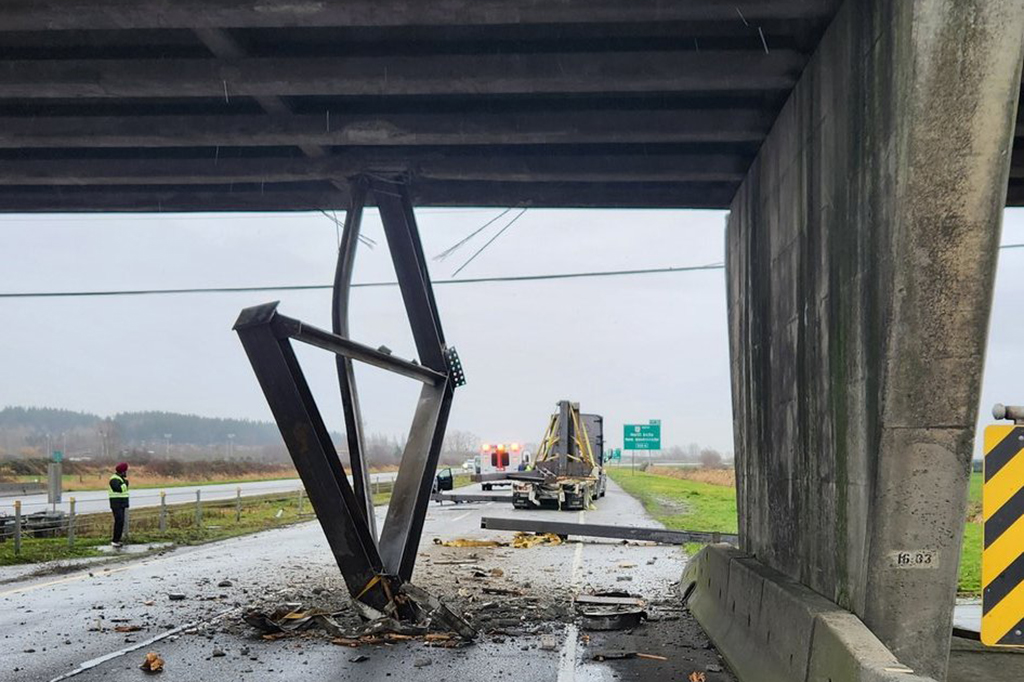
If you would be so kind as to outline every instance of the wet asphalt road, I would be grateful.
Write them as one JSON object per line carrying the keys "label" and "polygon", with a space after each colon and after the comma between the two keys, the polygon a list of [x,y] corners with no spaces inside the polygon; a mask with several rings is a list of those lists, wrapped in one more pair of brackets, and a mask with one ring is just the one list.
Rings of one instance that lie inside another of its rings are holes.
{"label": "wet asphalt road", "polygon": [[[196,491],[200,489],[202,501],[234,499],[239,488],[243,496],[261,495],[294,492],[299,490],[301,482],[298,478],[277,480],[160,488],[131,488],[130,504],[132,508],[158,506],[160,502],[160,491],[166,492],[166,502],[168,505],[195,502]],[[89,491],[65,492],[62,496],[62,502],[55,505],[58,510],[68,511],[70,498],[75,497],[77,514],[109,511],[109,498],[106,490]],[[0,509],[9,510],[17,498],[22,502],[23,514],[52,509],[45,494],[0,497]],[[391,481],[397,476],[397,472],[371,473],[371,481]]]}
{"label": "wet asphalt road", "polygon": [[[0,586],[0,680],[73,680],[77,682],[137,680],[144,675],[136,668],[147,650],[158,651],[167,662],[161,680],[203,681],[324,679],[383,680],[388,678],[557,680],[684,679],[689,672],[710,664],[712,671],[721,663],[692,623],[665,622],[645,639],[616,634],[581,638],[573,625],[552,624],[556,647],[547,651],[540,635],[505,638],[492,636],[464,649],[431,649],[421,642],[355,649],[292,639],[262,641],[248,632],[229,633],[217,627],[219,617],[234,624],[251,599],[279,593],[282,601],[289,601],[297,590],[344,589],[319,525],[313,522],[198,547],[177,549],[160,556],[113,565],[109,569],[40,578]],[[542,590],[622,589],[652,597],[670,595],[685,562],[681,548],[649,545],[625,546],[613,541],[571,542],[560,546],[493,550],[440,548],[432,540],[464,537],[510,539],[510,534],[480,530],[480,516],[529,516],[620,525],[656,525],[635,501],[611,483],[607,497],[589,512],[515,511],[503,503],[430,506],[414,582],[428,589],[439,580],[449,580],[460,567],[432,563],[465,552],[474,552],[486,568],[501,567],[509,584],[530,585]],[[603,664],[591,660],[595,647],[621,647],[625,645],[671,654],[669,661],[638,660]],[[185,634],[175,629],[195,622],[213,624]],[[141,625],[139,632],[115,632],[117,625]],[[726,674],[708,673],[708,682],[732,679]],[[171,591],[187,595],[183,601],[169,601]],[[146,640],[169,633],[168,637],[150,645]],[[222,579],[230,579],[231,587],[217,587]],[[216,647],[226,654],[220,658],[211,656]],[[381,521],[386,508],[377,508]]]}

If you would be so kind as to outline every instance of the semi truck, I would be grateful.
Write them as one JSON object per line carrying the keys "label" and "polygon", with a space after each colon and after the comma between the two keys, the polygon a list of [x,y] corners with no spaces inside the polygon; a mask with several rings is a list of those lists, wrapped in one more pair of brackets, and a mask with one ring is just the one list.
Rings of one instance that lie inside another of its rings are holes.
{"label": "semi truck", "polygon": [[580,510],[589,508],[593,501],[605,495],[607,482],[603,466],[603,418],[599,415],[581,413],[578,403],[563,400],[558,403],[558,411],[552,415],[540,445],[527,471],[506,473],[507,478],[512,480],[513,506],[518,509],[541,508],[555,508],[565,510]]}

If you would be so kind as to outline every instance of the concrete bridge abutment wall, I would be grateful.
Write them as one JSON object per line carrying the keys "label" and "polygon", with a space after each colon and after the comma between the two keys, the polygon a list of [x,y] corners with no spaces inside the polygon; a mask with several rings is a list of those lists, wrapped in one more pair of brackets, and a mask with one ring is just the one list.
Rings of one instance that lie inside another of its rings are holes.
{"label": "concrete bridge abutment wall", "polygon": [[741,542],[744,552],[858,615],[901,662],[928,676],[944,680],[987,331],[1024,49],[1024,0],[847,0],[802,76],[732,204],[727,231],[729,318]]}

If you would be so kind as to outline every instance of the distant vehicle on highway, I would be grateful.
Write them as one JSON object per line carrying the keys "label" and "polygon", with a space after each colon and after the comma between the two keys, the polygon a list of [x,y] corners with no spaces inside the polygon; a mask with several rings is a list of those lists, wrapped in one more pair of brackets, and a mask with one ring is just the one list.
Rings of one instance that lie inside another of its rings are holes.
{"label": "distant vehicle on highway", "polygon": [[578,404],[565,400],[558,403],[558,412],[552,415],[532,466],[524,471],[506,474],[512,480],[513,506],[518,509],[547,508],[567,510],[587,510],[593,501],[605,495],[607,482],[604,466],[603,416],[581,413]]}
{"label": "distant vehicle on highway", "polygon": [[510,485],[510,481],[505,478],[506,473],[520,470],[523,459],[522,447],[517,441],[509,444],[499,443],[495,444],[489,443],[482,444],[480,454],[475,459],[474,481],[482,482],[482,489],[486,491],[492,490],[494,486]]}
{"label": "distant vehicle on highway", "polygon": [[462,465],[462,469],[466,471],[474,472],[475,474],[478,465],[478,461],[476,457],[472,458],[469,458],[464,461]]}

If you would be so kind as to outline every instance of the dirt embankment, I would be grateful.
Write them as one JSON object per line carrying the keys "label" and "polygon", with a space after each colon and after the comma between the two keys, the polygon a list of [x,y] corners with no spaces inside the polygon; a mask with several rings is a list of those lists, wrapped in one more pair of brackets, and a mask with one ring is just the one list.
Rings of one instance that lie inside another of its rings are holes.
{"label": "dirt embankment", "polygon": [[646,473],[721,486],[735,486],[735,471],[731,468],[720,468],[712,469],[708,468],[664,467],[654,466],[647,469]]}

